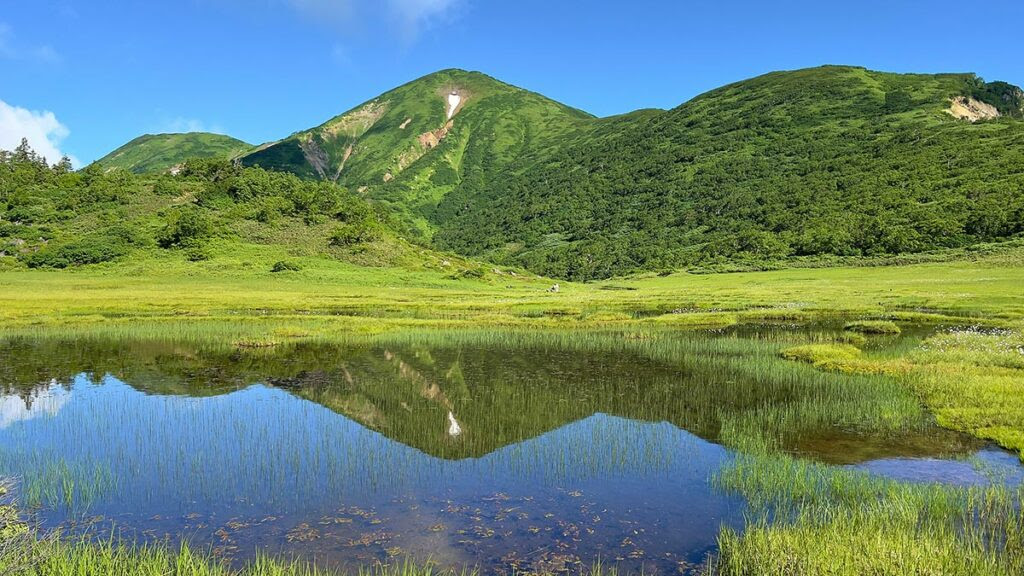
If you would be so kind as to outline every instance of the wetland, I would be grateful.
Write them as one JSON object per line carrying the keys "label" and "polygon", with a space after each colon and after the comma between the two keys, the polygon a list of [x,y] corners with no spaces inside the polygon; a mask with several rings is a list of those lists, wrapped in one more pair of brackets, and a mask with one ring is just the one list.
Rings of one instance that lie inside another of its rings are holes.
{"label": "wetland", "polygon": [[[850,333],[834,322],[805,325],[774,323],[695,331],[423,331],[262,346],[161,339],[13,336],[0,343],[0,475],[18,479],[12,494],[42,529],[89,540],[178,547],[184,543],[232,566],[243,567],[265,554],[341,570],[413,560],[456,571],[468,569],[490,574],[584,572],[599,564],[627,573],[685,574],[711,571],[733,537],[779,525],[798,526],[806,505],[849,505],[846,490],[886,497],[938,498],[946,503],[935,522],[952,527],[997,491],[1012,517],[1022,474],[1017,457],[984,440],[942,427],[906,385],[885,374],[840,374],[782,358],[779,351],[792,345],[850,340]],[[882,359],[916,347],[943,327],[907,325],[900,333],[856,337],[865,354]],[[994,554],[1006,547],[988,540]]]}

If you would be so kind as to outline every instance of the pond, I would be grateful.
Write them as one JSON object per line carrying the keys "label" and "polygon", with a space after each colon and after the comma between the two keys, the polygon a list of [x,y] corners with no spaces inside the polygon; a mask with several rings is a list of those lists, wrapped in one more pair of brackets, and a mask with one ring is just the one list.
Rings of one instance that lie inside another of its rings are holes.
{"label": "pond", "polygon": [[[866,381],[823,373],[776,359],[776,346],[746,335],[671,334],[640,338],[631,334],[565,335],[411,335],[341,344],[302,343],[264,349],[206,346],[184,342],[13,339],[0,344],[0,475],[19,477],[17,496],[45,528],[139,541],[193,542],[234,563],[247,561],[257,550],[312,560],[323,566],[349,567],[396,558],[429,559],[445,567],[477,566],[487,572],[577,570],[599,560],[628,572],[686,573],[713,552],[722,526],[742,530],[746,505],[741,496],[715,489],[712,478],[734,455],[722,442],[737,421],[769,426],[769,414],[802,414],[780,434],[780,448],[802,457],[910,481],[964,484],[1021,480],[1017,459],[980,442],[936,427],[909,398],[905,405],[876,407],[870,397],[848,394]],[[895,427],[858,423],[856,414],[893,409],[920,421]]]}

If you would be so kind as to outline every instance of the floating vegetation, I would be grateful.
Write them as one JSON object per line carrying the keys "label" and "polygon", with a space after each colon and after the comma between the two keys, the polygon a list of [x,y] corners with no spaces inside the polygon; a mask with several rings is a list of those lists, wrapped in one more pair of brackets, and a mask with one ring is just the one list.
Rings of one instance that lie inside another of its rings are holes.
{"label": "floating vegetation", "polygon": [[895,322],[879,320],[861,320],[847,323],[843,328],[847,331],[864,334],[881,335],[897,335],[902,332],[900,328]]}

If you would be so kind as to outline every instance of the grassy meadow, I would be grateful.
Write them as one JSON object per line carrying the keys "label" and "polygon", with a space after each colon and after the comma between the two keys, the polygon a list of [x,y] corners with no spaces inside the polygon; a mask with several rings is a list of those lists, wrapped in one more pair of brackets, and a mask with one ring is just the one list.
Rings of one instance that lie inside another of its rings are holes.
{"label": "grassy meadow", "polygon": [[[4,336],[176,339],[247,349],[307,341],[338,342],[365,337],[402,340],[411,332],[472,331],[484,339],[544,329],[562,345],[591,349],[615,342],[665,360],[679,352],[670,344],[674,330],[782,323],[796,325],[828,321],[847,328],[837,336],[780,338],[751,356],[750,374],[776,379],[787,374],[817,374],[796,404],[750,410],[723,418],[720,441],[741,455],[714,479],[718,488],[740,494],[756,504],[744,532],[722,531],[719,556],[702,569],[712,574],[1018,574],[1024,567],[1024,523],[1017,489],[1001,487],[955,488],[900,483],[794,457],[784,448],[786,436],[804,425],[831,423],[883,432],[912,430],[925,418],[1020,452],[1024,447],[1024,289],[1024,250],[998,250],[952,261],[876,267],[806,268],[722,274],[652,274],[588,284],[553,281],[520,270],[491,268],[478,275],[460,274],[465,261],[433,261],[418,267],[372,268],[314,258],[300,259],[301,270],[270,273],[271,264],[283,258],[271,247],[219,244],[208,261],[190,262],[174,251],[124,263],[109,263],[63,271],[18,269],[0,273],[0,319]],[[45,541],[45,560],[25,574],[64,576],[95,574],[235,574],[198,551]],[[893,350],[870,345],[874,340],[920,322],[945,327],[912,348]],[[262,559],[243,574],[314,574],[316,569]],[[371,574],[421,574],[432,569],[409,565],[372,569]],[[843,378],[855,378],[857,393]]]}
{"label": "grassy meadow", "polygon": [[776,320],[806,321],[821,317],[979,323],[988,326],[1015,327],[1024,320],[1024,249],[1007,249],[956,261],[895,266],[785,269],[776,271],[717,274],[650,274],[604,282],[581,284],[545,279],[520,270],[490,267],[477,275],[466,274],[470,264],[454,258],[404,267],[369,267],[317,258],[298,259],[302,270],[271,273],[272,265],[288,255],[284,248],[220,242],[206,261],[191,262],[178,252],[161,252],[136,260],[59,271],[19,269],[3,272],[0,287],[0,321],[5,329],[149,322],[220,321],[306,326],[308,332],[323,336],[352,330],[375,331],[407,327],[514,326],[539,327],[616,325],[682,327]]}

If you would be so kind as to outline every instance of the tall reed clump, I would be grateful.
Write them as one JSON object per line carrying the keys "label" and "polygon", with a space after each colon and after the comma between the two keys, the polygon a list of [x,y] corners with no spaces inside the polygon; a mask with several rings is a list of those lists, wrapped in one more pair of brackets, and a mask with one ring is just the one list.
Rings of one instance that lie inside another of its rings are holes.
{"label": "tall reed clump", "polygon": [[1024,517],[1020,505],[1024,489],[995,482],[987,486],[965,487],[897,482],[852,469],[843,469],[791,457],[776,450],[771,440],[760,436],[750,422],[731,422],[726,426],[725,442],[742,450],[713,480],[719,489],[744,495],[752,507],[743,534],[724,528],[719,537],[720,554],[710,563],[708,573],[723,576],[772,574],[853,576],[864,574],[938,574],[958,576],[1016,575],[1024,573]]}
{"label": "tall reed clump", "polygon": [[[727,529],[719,537],[720,553],[709,572],[722,575],[785,574],[795,575],[826,574],[839,576],[868,574],[1016,575],[1024,573],[1024,516],[1021,509],[1024,488],[1007,486],[997,481],[990,485],[966,488],[931,484],[908,484],[872,476],[864,472],[832,468],[792,458],[775,450],[770,439],[757,434],[760,428],[742,420],[728,424],[725,442],[743,450],[715,479],[720,488],[745,495],[754,507],[743,535]],[[870,360],[855,357],[832,363],[835,354],[824,354],[825,358],[812,358],[810,347],[787,349],[785,356],[831,372],[883,372],[899,375],[895,380],[907,390],[915,391],[936,414],[940,424],[985,438],[994,438],[1010,448],[1024,448],[1023,403],[1018,399],[1023,386],[1020,371],[1021,340],[1018,333],[1004,330],[961,329],[938,333],[903,358]]]}
{"label": "tall reed clump", "polygon": [[[20,564],[4,563],[8,559],[0,555],[0,574],[15,576],[342,576],[343,572],[319,568],[313,563],[283,560],[261,555],[243,567],[233,567],[185,544],[173,549],[161,544],[135,545],[111,539],[98,542],[70,541],[51,538],[40,542],[22,541],[18,544],[22,553],[31,555],[31,560]],[[429,562],[419,563],[407,559],[390,564],[377,564],[360,567],[357,572],[359,576],[477,576],[477,570],[441,568]]]}
{"label": "tall reed clump", "polygon": [[8,479],[0,478],[0,574],[7,575],[17,575],[33,569],[44,558],[45,548],[53,541],[49,538],[39,538],[21,516],[14,504],[14,500],[12,495],[13,481]]}

